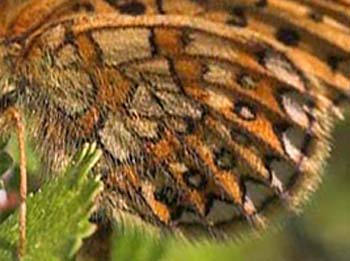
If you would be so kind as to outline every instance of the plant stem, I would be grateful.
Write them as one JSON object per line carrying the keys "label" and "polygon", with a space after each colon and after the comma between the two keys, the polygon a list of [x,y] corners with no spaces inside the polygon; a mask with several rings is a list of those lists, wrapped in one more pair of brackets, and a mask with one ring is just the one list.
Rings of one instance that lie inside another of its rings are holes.
{"label": "plant stem", "polygon": [[18,254],[19,260],[22,260],[25,254],[26,244],[26,208],[27,186],[26,160],[25,149],[25,128],[23,120],[21,115],[19,111],[12,107],[9,111],[15,124],[17,132],[17,137],[19,146],[20,160],[20,196],[19,219],[19,245]]}

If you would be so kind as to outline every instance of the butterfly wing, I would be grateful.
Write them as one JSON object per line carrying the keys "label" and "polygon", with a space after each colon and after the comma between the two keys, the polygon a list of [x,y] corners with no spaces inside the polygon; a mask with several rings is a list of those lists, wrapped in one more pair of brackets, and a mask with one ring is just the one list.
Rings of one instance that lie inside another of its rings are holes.
{"label": "butterfly wing", "polygon": [[[41,137],[39,146],[46,157],[59,161],[60,155],[72,150],[84,141],[97,141],[104,154],[99,171],[103,176],[105,188],[99,205],[122,222],[126,215],[140,220],[142,224],[156,225],[191,236],[201,234],[225,238],[234,236],[233,230],[249,222],[259,226],[265,223],[265,218],[278,209],[297,209],[319,182],[323,163],[329,152],[329,137],[333,124],[333,103],[324,87],[325,82],[338,79],[335,87],[347,94],[350,80],[341,74],[319,74],[313,71],[317,58],[298,61],[299,49],[290,48],[255,32],[186,16],[140,16],[136,17],[107,14],[99,16],[81,16],[54,23],[27,37],[24,50],[17,62],[21,75],[27,75],[26,95],[21,99],[36,135]],[[43,106],[46,110],[35,110]]]}
{"label": "butterfly wing", "polygon": [[326,1],[322,0],[304,1],[281,1],[277,0],[267,1],[258,1],[254,0],[244,1],[239,0],[199,1],[195,2],[186,0],[172,1],[160,1],[148,0],[132,1],[76,0],[72,1],[62,0],[50,0],[40,1],[32,0],[20,5],[12,12],[12,17],[7,23],[7,34],[13,37],[26,35],[48,23],[70,15],[82,13],[95,14],[111,13],[136,16],[145,15],[184,15],[202,18],[232,27],[243,28],[260,34],[267,41],[277,41],[286,48],[286,52],[297,66],[308,73],[315,75],[314,84],[320,87],[315,92],[324,92],[324,95],[331,99],[336,107],[347,101],[349,84],[344,78],[350,79],[350,30],[349,2],[343,1]]}

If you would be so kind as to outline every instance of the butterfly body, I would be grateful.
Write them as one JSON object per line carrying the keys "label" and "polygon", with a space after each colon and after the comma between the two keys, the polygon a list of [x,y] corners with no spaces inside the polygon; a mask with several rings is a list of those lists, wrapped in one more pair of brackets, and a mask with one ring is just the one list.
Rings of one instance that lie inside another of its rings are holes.
{"label": "butterfly body", "polygon": [[[121,222],[131,218],[138,222],[191,236],[202,235],[224,238],[233,238],[235,229],[247,223],[261,225],[275,209],[297,210],[319,183],[323,164],[329,153],[329,140],[340,102],[348,99],[350,82],[348,68],[340,66],[336,72],[326,64],[327,58],[317,48],[333,50],[346,60],[349,52],[346,42],[349,38],[347,29],[339,21],[327,27],[332,34],[319,35],[310,31],[299,35],[312,21],[293,24],[294,29],[280,29],[273,33],[271,17],[276,16],[277,10],[286,10],[282,20],[291,23],[297,1],[287,1],[290,5],[272,1],[272,8],[258,13],[259,4],[250,9],[252,20],[245,21],[245,12],[236,6],[230,14],[222,10],[231,2],[199,4],[192,1],[118,1],[118,9],[103,1],[46,1],[55,7],[43,9],[44,5],[36,4],[26,9],[29,13],[38,8],[48,12],[28,23],[26,16],[7,26],[0,47],[1,111],[13,106],[22,111],[30,123],[29,130],[49,168],[53,170],[62,168],[75,150],[87,141],[96,142],[103,151],[103,156],[94,173],[102,175],[105,186],[97,204],[109,217]],[[77,15],[68,15],[76,2],[82,8]],[[304,45],[296,45],[305,34]],[[314,39],[323,38],[320,48]],[[87,4],[94,6],[94,15]]]}

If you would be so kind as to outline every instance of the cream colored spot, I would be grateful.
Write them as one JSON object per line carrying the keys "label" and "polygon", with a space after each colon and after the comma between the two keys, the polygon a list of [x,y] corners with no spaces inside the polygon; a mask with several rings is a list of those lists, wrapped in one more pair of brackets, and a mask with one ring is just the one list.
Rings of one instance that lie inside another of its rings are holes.
{"label": "cream colored spot", "polygon": [[133,120],[129,120],[131,121],[129,123],[131,127],[140,137],[145,138],[156,138],[157,136],[158,125],[156,122],[144,119],[137,119]]}
{"label": "cream colored spot", "polygon": [[52,28],[44,33],[41,37],[41,43],[46,47],[44,48],[54,49],[56,48],[64,42],[66,31],[63,25],[61,24],[57,26],[53,28]]}
{"label": "cream colored spot", "polygon": [[78,65],[81,63],[80,59],[76,53],[74,47],[71,45],[66,45],[59,51],[56,59],[55,60],[57,66],[61,67]]}
{"label": "cream colored spot", "polygon": [[303,107],[302,101],[298,98],[298,95],[291,93],[287,93],[282,96],[282,103],[284,107],[286,112],[293,121],[296,122],[302,126],[307,127],[309,126],[309,119]]}
{"label": "cream colored spot", "polygon": [[272,177],[272,182],[276,184],[276,180],[277,180],[277,184],[283,183],[281,185],[277,186],[274,187],[278,188],[282,188],[282,190],[286,189],[288,188],[288,184],[291,180],[293,176],[297,173],[297,170],[295,169],[286,162],[282,160],[274,160],[270,163],[269,167]]}
{"label": "cream colored spot", "polygon": [[252,108],[251,108],[247,105],[238,103],[238,104],[235,105],[235,113],[242,119],[248,121],[254,120],[256,116]]}
{"label": "cream colored spot", "polygon": [[163,58],[158,58],[160,59],[154,59],[147,61],[130,65],[128,68],[130,70],[134,70],[139,72],[148,73],[154,74],[171,76],[169,65],[168,61],[167,60]]}
{"label": "cream colored spot", "polygon": [[207,101],[206,103],[210,106],[218,111],[232,110],[230,109],[233,108],[233,104],[231,100],[226,95],[218,93],[214,91],[210,90],[208,90]]}
{"label": "cream colored spot", "polygon": [[163,106],[164,110],[168,112],[169,114],[179,116],[185,116],[197,119],[201,117],[202,113],[200,106],[192,102],[187,98],[183,95],[166,92],[156,92],[157,97],[159,98]]}
{"label": "cream colored spot", "polygon": [[162,109],[145,86],[139,86],[133,98],[132,105],[131,103],[131,108],[136,111],[136,113],[146,116],[154,116],[158,117],[162,116],[164,112],[163,113]]}
{"label": "cream colored spot", "polygon": [[139,144],[136,139],[126,128],[124,124],[118,116],[113,117],[111,116],[107,121],[103,129],[99,131],[99,133],[102,142],[106,149],[117,159],[121,161],[127,161],[133,155],[137,154],[140,150]]}
{"label": "cream colored spot", "polygon": [[255,208],[260,209],[268,199],[272,197],[274,194],[273,190],[266,186],[261,184],[256,183],[251,181],[247,181],[245,184],[246,190],[246,195],[251,201],[255,207]]}
{"label": "cream colored spot", "polygon": [[192,212],[188,211],[184,211],[181,215],[179,219],[177,220],[176,221],[181,224],[190,224],[203,223],[203,222],[200,217],[196,214]]}
{"label": "cream colored spot", "polygon": [[282,56],[278,54],[268,52],[264,60],[266,68],[278,79],[302,91],[305,91],[305,88],[304,83],[302,79],[289,61],[288,61]]}
{"label": "cream colored spot", "polygon": [[223,201],[218,200],[214,200],[213,204],[209,211],[208,215],[206,217],[207,221],[213,225],[217,223],[223,222],[227,222],[231,220],[235,217],[239,217],[239,211],[237,207],[232,203],[228,203]]}
{"label": "cream colored spot", "polygon": [[302,151],[304,146],[306,134],[304,132],[297,128],[290,127],[289,129],[282,134],[282,139],[284,146],[286,152],[289,156],[295,163],[299,163],[305,156]]}
{"label": "cream colored spot", "polygon": [[118,65],[124,62],[130,61],[135,59],[139,59],[146,58],[151,56],[151,46],[149,41],[149,37],[150,31],[147,29],[127,29],[111,30],[106,29],[93,32],[93,37],[98,44],[102,51],[105,63],[111,65]]}
{"label": "cream colored spot", "polygon": [[233,80],[232,80],[234,76],[232,72],[227,68],[224,68],[224,66],[209,63],[207,66],[208,70],[204,76],[204,80],[205,80],[210,83],[219,84],[228,86],[233,84]]}
{"label": "cream colored spot", "polygon": [[219,57],[225,59],[233,60],[237,60],[238,58],[237,50],[235,49],[233,44],[226,40],[213,36],[201,33],[194,32],[189,35],[190,42],[186,48],[186,52],[192,55],[202,55],[214,57]]}

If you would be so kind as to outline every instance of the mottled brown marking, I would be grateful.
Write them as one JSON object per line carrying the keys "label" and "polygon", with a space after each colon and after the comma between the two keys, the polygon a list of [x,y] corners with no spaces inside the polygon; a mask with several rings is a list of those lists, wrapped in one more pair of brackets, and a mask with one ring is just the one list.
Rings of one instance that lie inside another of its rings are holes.
{"label": "mottled brown marking", "polygon": [[198,153],[199,157],[203,160],[205,165],[210,169],[216,180],[216,184],[220,187],[232,198],[235,203],[240,204],[242,198],[241,191],[239,187],[239,177],[231,172],[221,171],[217,168],[213,159],[213,156],[210,150],[195,136],[189,136],[185,139],[191,147]]}
{"label": "mottled brown marking", "polygon": [[178,30],[171,29],[167,29],[159,28],[154,31],[155,37],[155,42],[158,48],[164,56],[168,54],[174,56],[181,54],[183,50],[182,49],[181,36],[182,38],[182,32]]}
{"label": "mottled brown marking", "polygon": [[99,58],[94,45],[90,37],[86,34],[80,34],[75,41],[78,47],[79,52],[84,62],[85,66],[89,65],[90,64],[94,64],[99,62]]}
{"label": "mottled brown marking", "polygon": [[106,68],[102,69],[95,69],[95,75],[98,85],[97,99],[101,105],[108,107],[111,111],[115,112],[119,111],[122,105],[126,102],[129,95],[132,87],[132,83],[125,78],[118,70],[110,68]]}
{"label": "mottled brown marking", "polygon": [[[349,34],[345,0],[331,1],[255,1],[239,1],[235,4],[225,0],[190,1],[150,0],[124,1],[78,0],[30,0],[30,4],[0,4],[5,10],[0,9],[0,87],[0,109],[13,104],[25,112],[31,123],[29,135],[39,139],[41,155],[51,169],[62,169],[68,161],[70,146],[84,139],[97,138],[104,154],[98,167],[102,168],[105,190],[99,200],[99,207],[113,213],[107,217],[118,221],[126,215],[140,217],[140,222],[149,225],[163,224],[169,229],[183,232],[187,236],[210,233],[223,238],[231,236],[238,220],[249,220],[256,225],[277,201],[292,208],[300,206],[319,182],[319,172],[328,152],[330,134],[335,116],[341,116],[339,101],[348,99],[350,82],[348,70]],[[236,165],[219,163],[217,151],[222,147],[238,160]],[[171,203],[161,199],[156,192],[172,188],[180,198]],[[327,63],[329,56],[345,61],[331,69]],[[310,18],[310,13],[323,13],[322,22]],[[227,20],[241,27],[226,25]]]}
{"label": "mottled brown marking", "polygon": [[168,158],[173,155],[175,150],[180,147],[180,145],[177,139],[169,132],[167,132],[164,138],[158,142],[154,144],[150,143],[147,144],[148,150],[151,151],[155,158],[158,162],[162,161]]}
{"label": "mottled brown marking", "polygon": [[72,136],[76,137],[77,138],[87,137],[93,134],[94,129],[96,125],[100,118],[100,113],[97,107],[91,107],[88,111],[77,120],[77,125],[79,125],[74,127],[77,128],[72,131]]}

